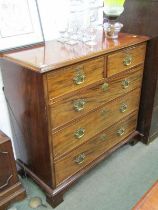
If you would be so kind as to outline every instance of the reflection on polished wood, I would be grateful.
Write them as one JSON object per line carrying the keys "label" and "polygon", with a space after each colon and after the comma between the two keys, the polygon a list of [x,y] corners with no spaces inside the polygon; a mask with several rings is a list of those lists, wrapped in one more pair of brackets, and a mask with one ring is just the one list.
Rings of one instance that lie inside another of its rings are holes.
{"label": "reflection on polished wood", "polygon": [[20,165],[25,164],[25,169],[29,174],[40,186],[46,192],[47,200],[54,208],[63,201],[63,195],[68,188],[84,174],[111,153],[124,144],[131,141],[133,137],[140,137],[141,133],[137,129],[137,120],[142,82],[147,37],[125,34],[121,34],[118,40],[106,40],[101,30],[97,37],[97,45],[93,47],[88,46],[82,43],[75,46],[71,46],[54,41],[46,42],[45,46],[37,47],[30,49],[13,52],[9,54],[4,54],[2,65],[2,72],[4,84],[4,90],[14,116],[15,131],[17,136],[16,140],[22,152],[18,157]]}
{"label": "reflection on polished wood", "polygon": [[110,52],[130,46],[135,45],[142,42],[147,40],[148,38],[144,36],[136,36],[134,35],[121,33],[119,37],[119,39],[113,40],[107,39],[104,37],[104,33],[102,31],[98,31],[97,36],[97,42],[96,46],[89,46],[85,44],[81,43],[78,44],[74,46],[71,46],[67,44],[63,44],[54,40],[55,41],[49,41],[45,43],[45,46],[37,47],[38,48],[29,49],[12,53],[4,54],[5,59],[7,59],[23,66],[39,72],[44,72],[62,67],[68,65],[76,63],[87,59],[97,57],[95,56],[103,55],[106,53]]}

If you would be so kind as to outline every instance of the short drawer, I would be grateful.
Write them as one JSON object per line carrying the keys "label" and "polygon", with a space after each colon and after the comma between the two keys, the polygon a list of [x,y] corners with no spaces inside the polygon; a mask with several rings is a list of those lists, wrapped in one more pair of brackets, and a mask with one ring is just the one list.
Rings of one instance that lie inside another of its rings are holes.
{"label": "short drawer", "polygon": [[126,138],[135,131],[137,122],[137,113],[135,113],[135,114],[126,118],[107,129],[102,133],[93,139],[92,139],[85,144],[82,145],[75,150],[74,150],[66,156],[59,160],[55,162],[55,164],[56,184],[58,185],[63,181],[76,173],[93,161],[101,155],[119,143],[124,139]]}
{"label": "short drawer", "polygon": [[144,63],[145,57],[146,48],[146,44],[145,43],[143,44],[132,47],[126,48],[117,52],[110,54],[107,58],[107,77],[113,76],[114,75],[118,73],[128,69],[137,65]]}
{"label": "short drawer", "polygon": [[143,66],[139,66],[139,67],[129,70],[122,75],[118,75],[115,77],[109,78],[100,84],[83,91],[79,92],[75,95],[63,98],[63,99],[52,104],[50,103],[51,107],[50,108],[50,112],[51,124],[52,128],[55,128],[65,124],[66,123],[81,116],[94,109],[116,98],[129,92],[130,91],[141,87],[142,78],[143,74]]}
{"label": "short drawer", "polygon": [[137,89],[118,99],[107,104],[101,108],[95,111],[90,113],[78,121],[52,134],[52,142],[54,157],[55,159],[66,153],[67,153],[74,148],[87,141],[94,136],[102,131],[106,128],[110,126],[114,123],[120,120],[134,111],[138,109],[139,105],[139,103],[140,89]]}
{"label": "short drawer", "polygon": [[60,69],[56,71],[52,71],[52,72],[47,74],[47,75],[48,95],[50,99],[63,95],[70,92],[86,86],[97,81],[101,80],[103,77],[104,61],[104,57],[101,57],[93,59],[76,65],[73,65],[69,67]]}

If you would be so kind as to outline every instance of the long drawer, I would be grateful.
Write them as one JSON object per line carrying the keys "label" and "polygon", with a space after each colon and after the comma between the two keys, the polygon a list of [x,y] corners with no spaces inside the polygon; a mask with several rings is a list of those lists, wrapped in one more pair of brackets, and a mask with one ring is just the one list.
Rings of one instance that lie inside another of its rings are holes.
{"label": "long drawer", "polygon": [[56,71],[52,71],[52,72],[47,74],[47,78],[48,94],[50,99],[53,100],[53,98],[58,97],[65,94],[75,90],[79,89],[102,79],[103,79],[104,63],[104,56],[98,58],[83,62],[79,64],[73,65],[70,67],[60,69]]}
{"label": "long drawer", "polygon": [[78,121],[70,125],[59,131],[52,134],[52,142],[54,157],[55,159],[68,152],[74,148],[89,140],[91,138],[116,122],[120,120],[134,111],[138,109],[139,105],[140,91],[140,89],[136,89],[128,94],[113,101],[105,105],[101,108],[97,110],[94,112],[89,113],[89,114]]}
{"label": "long drawer", "polygon": [[130,70],[121,75],[107,79],[102,83],[100,84],[78,93],[77,94],[72,96],[68,96],[52,104],[50,103],[50,112],[51,124],[52,128],[55,128],[65,124],[66,123],[81,116],[94,109],[120,96],[125,94],[134,89],[142,87],[141,86],[142,79],[143,73],[143,65],[138,67]]}
{"label": "long drawer", "polygon": [[137,113],[133,114],[135,115],[130,116],[115,124],[111,127],[107,129],[102,133],[97,136],[96,138],[92,139],[85,144],[82,145],[75,150],[74,150],[66,156],[59,160],[55,162],[56,186],[57,185],[58,185],[63,181],[74,174],[93,161],[101,155],[126,138],[135,131],[137,123]]}
{"label": "long drawer", "polygon": [[146,47],[146,43],[132,47],[126,48],[124,49],[111,54],[107,57],[107,77],[109,77],[121,72],[137,65],[144,63],[145,57]]}

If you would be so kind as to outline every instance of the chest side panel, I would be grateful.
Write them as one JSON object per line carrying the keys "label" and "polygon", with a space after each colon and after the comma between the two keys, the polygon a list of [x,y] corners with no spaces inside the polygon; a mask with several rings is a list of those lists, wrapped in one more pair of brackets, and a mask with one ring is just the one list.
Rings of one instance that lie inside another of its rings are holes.
{"label": "chest side panel", "polygon": [[34,72],[8,61],[2,61],[2,73],[4,85],[4,91],[8,105],[9,110],[12,123],[12,129],[14,137],[17,158],[21,160],[37,175],[44,181],[49,185],[51,185],[51,172],[50,159],[48,137],[48,128],[46,107],[44,97],[43,78],[41,74]]}

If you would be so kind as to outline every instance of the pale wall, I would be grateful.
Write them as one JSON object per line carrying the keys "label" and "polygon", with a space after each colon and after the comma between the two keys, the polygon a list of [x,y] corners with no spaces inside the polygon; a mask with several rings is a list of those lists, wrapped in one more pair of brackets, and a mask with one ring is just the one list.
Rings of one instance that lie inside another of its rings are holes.
{"label": "pale wall", "polygon": [[[39,8],[42,20],[43,28],[46,41],[47,40],[55,39],[58,35],[58,28],[62,20],[63,21],[64,21],[66,16],[67,16],[69,8],[69,0],[38,0]],[[11,131],[9,118],[8,111],[6,104],[5,98],[2,89],[3,85],[2,81],[1,72],[0,73],[0,129],[6,133],[10,138],[12,138],[12,134]],[[99,4],[102,5],[102,0],[98,0]],[[87,0],[84,1],[87,3]]]}

